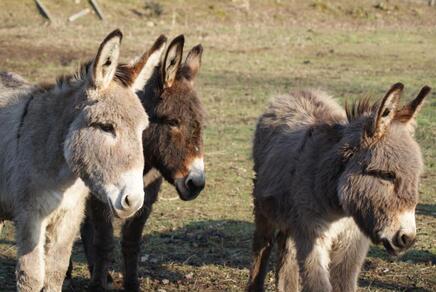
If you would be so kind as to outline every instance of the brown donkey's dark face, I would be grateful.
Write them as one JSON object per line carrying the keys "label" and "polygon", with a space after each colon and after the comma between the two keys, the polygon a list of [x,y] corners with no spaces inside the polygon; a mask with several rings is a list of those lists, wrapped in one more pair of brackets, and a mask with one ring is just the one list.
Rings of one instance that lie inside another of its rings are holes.
{"label": "brown donkey's dark face", "polygon": [[194,80],[201,64],[202,46],[198,45],[189,52],[185,62],[182,64],[182,56],[184,40],[184,36],[179,36],[170,43],[161,66],[155,70],[155,73],[140,95],[150,119],[150,126],[144,133],[144,149],[146,164],[159,170],[166,180],[175,186],[182,200],[192,200],[202,191],[205,185],[205,175],[204,171],[202,130],[204,110],[194,89]]}
{"label": "brown donkey's dark face", "polygon": [[418,145],[413,138],[409,123],[413,121],[416,112],[423,99],[429,93],[429,88],[425,87],[415,100],[401,109],[397,111],[398,99],[403,88],[402,84],[396,84],[391,89],[378,107],[374,107],[371,114],[351,122],[344,136],[344,157],[347,161],[338,186],[339,199],[344,210],[354,218],[360,229],[376,243],[382,243],[390,254],[397,255],[408,248],[414,243],[416,236],[415,209],[418,202],[418,191],[419,177],[423,166],[420,149]]}

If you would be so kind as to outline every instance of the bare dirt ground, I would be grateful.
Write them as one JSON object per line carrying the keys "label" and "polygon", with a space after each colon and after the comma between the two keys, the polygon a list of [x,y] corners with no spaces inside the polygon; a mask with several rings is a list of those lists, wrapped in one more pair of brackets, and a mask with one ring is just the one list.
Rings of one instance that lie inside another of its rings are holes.
{"label": "bare dirt ground", "polygon": [[[93,57],[99,43],[109,31],[119,26],[125,34],[122,49],[122,58],[125,62],[144,51],[160,33],[172,37],[184,32],[187,39],[187,48],[201,42],[205,49],[203,63],[196,87],[209,113],[205,135],[206,150],[207,188],[194,202],[181,202],[171,185],[166,185],[143,233],[144,243],[140,265],[141,285],[144,291],[242,291],[247,280],[252,230],[252,205],[250,194],[252,183],[250,148],[256,118],[263,110],[271,97],[297,87],[312,87],[324,89],[341,100],[367,96],[379,98],[391,84],[400,81],[406,84],[405,98],[411,98],[425,83],[436,88],[436,7],[428,7],[425,1],[378,1],[374,0],[352,1],[340,0],[288,1],[278,0],[256,1],[236,0],[216,1],[186,0],[147,1],[100,1],[107,19],[101,23],[94,13],[70,23],[66,21],[68,16],[88,6],[88,1],[44,1],[56,21],[48,25],[36,11],[33,1],[2,0],[0,4],[0,70],[13,71],[34,82],[53,82],[58,75],[72,73],[81,62]],[[422,178],[421,197],[417,210],[418,241],[412,249],[400,258],[389,258],[382,247],[372,246],[358,283],[361,291],[436,291],[436,95],[434,91],[419,116],[417,138],[422,148],[427,169]],[[14,291],[15,242],[13,225],[8,222],[0,235],[0,291]],[[72,282],[65,286],[66,291],[83,291],[87,286],[89,277],[81,244],[78,239],[73,252],[75,265]],[[120,252],[117,248],[111,272],[115,278],[114,289],[121,288]],[[267,280],[268,289],[274,290],[274,277],[272,271]]]}

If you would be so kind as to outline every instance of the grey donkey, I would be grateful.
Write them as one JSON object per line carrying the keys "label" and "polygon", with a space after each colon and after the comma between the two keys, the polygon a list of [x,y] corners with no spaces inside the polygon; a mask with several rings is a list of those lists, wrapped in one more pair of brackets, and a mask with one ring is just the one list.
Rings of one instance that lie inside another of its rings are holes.
{"label": "grey donkey", "polygon": [[107,36],[101,44],[94,60],[84,65],[76,75],[61,77],[55,85],[31,85],[17,75],[9,73],[0,74],[0,175],[0,220],[13,220],[16,227],[17,256],[16,275],[18,291],[61,291],[73,242],[84,214],[85,202],[90,192],[103,203],[109,206],[110,213],[122,218],[129,218],[142,207],[144,198],[143,175],[144,162],[142,136],[143,131],[148,125],[148,117],[135,93],[138,88],[143,88],[159,60],[163,47],[155,48],[147,62],[142,62],[141,70],[123,79],[132,78],[128,87],[116,76],[122,34],[118,29]]}
{"label": "grey donkey", "polygon": [[370,243],[382,243],[389,254],[396,255],[407,249],[414,243],[416,235],[415,210],[418,199],[418,184],[423,165],[420,148],[413,136],[415,125],[415,116],[430,88],[425,86],[415,99],[402,107],[398,106],[403,84],[394,84],[382,100],[372,105],[366,100],[361,100],[343,109],[330,97],[323,92],[313,91],[297,91],[285,96],[278,97],[259,118],[255,134],[253,152],[255,177],[253,194],[254,202],[255,228],[253,243],[253,261],[249,275],[248,291],[263,291],[268,260],[273,244],[277,241],[278,255],[276,282],[278,291],[356,291],[358,276]]}

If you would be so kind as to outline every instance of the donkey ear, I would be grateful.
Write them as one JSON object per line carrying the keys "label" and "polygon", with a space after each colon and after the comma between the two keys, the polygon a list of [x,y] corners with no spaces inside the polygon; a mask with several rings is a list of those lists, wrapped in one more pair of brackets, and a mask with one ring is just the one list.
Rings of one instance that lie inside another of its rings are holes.
{"label": "donkey ear", "polygon": [[132,66],[130,73],[130,86],[134,92],[138,91],[143,90],[145,85],[152,75],[156,67],[159,65],[161,58],[167,39],[164,35],[160,35],[156,40],[150,49],[143,54]]}
{"label": "donkey ear", "polygon": [[199,70],[201,65],[201,61],[203,50],[202,44],[198,44],[198,45],[192,48],[190,52],[189,52],[184,64],[183,69],[184,75],[189,81],[193,82]]}
{"label": "donkey ear", "polygon": [[396,83],[390,88],[381,102],[378,108],[372,124],[370,135],[375,138],[379,138],[383,135],[395,116],[395,112],[398,105],[400,96],[405,86],[401,83]]}
{"label": "donkey ear", "polygon": [[430,93],[431,89],[429,86],[424,86],[421,90],[416,98],[407,104],[403,106],[400,110],[397,111],[395,115],[395,119],[401,122],[406,123],[407,123],[416,117],[417,114],[420,110],[425,97]]}
{"label": "donkey ear", "polygon": [[166,52],[163,64],[162,73],[162,77],[163,83],[165,88],[172,87],[173,83],[176,78],[177,73],[180,68],[181,63],[182,59],[184,42],[184,35],[180,35],[173,39],[169,45]]}
{"label": "donkey ear", "polygon": [[122,35],[121,30],[117,29],[112,32],[104,39],[99,48],[96,56],[93,62],[92,66],[91,77],[93,85],[97,88],[100,89],[106,88],[112,80],[115,74],[118,63],[121,40],[122,40]]}

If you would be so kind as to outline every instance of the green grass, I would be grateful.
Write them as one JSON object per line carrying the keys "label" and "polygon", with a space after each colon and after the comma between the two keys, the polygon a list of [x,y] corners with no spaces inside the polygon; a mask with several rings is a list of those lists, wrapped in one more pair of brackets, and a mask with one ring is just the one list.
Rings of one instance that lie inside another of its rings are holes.
{"label": "green grass", "polygon": [[[252,137],[256,119],[272,97],[298,87],[313,87],[327,90],[341,101],[369,95],[379,99],[392,83],[400,81],[407,85],[403,100],[411,99],[425,83],[436,88],[436,9],[404,1],[388,5],[386,10],[374,7],[373,1],[362,1],[354,7],[351,1],[250,1],[249,11],[242,7],[243,1],[161,1],[164,13],[160,18],[139,17],[132,9],[142,12],[143,1],[101,2],[108,18],[105,23],[99,22],[94,15],[89,15],[70,25],[60,20],[85,7],[86,0],[79,5],[46,3],[59,20],[57,24],[47,26],[33,10],[32,1],[21,2],[5,0],[4,9],[0,13],[0,69],[18,72],[32,81],[52,81],[57,74],[69,73],[77,67],[77,63],[93,56],[100,40],[114,27],[120,27],[125,33],[122,49],[122,60],[138,55],[162,32],[172,37],[185,32],[188,47],[201,42],[205,49],[202,67],[196,85],[208,113],[205,133],[207,184],[205,191],[193,203],[173,200],[177,195],[171,186],[165,185],[144,232],[144,246],[140,266],[143,290],[190,291],[241,291],[247,281],[252,229],[252,204],[250,196],[253,175],[250,154]],[[421,199],[417,211],[418,240],[415,246],[400,259],[392,260],[381,247],[372,247],[358,282],[363,291],[434,291],[436,287],[436,93],[432,92],[419,116],[416,137],[422,148],[426,167],[420,190]],[[0,237],[0,288],[13,290],[15,255],[12,225],[7,224]],[[81,244],[77,243],[75,249],[74,289],[79,292],[86,287],[89,278]],[[120,253],[117,249],[113,269],[116,285],[120,285]],[[267,279],[268,289],[274,289],[273,273]],[[146,21],[153,21],[156,27],[147,27]]]}

